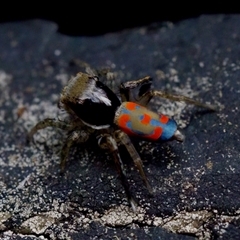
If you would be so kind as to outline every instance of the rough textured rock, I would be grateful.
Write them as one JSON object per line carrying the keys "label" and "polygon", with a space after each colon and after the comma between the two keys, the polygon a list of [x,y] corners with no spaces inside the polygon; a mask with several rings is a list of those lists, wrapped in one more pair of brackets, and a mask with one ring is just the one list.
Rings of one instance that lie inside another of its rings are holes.
{"label": "rough textured rock", "polygon": [[[239,100],[240,86],[239,80],[240,70],[239,54],[240,16],[234,15],[213,15],[186,20],[174,25],[168,22],[94,37],[70,37],[56,33],[57,26],[53,23],[39,20],[1,24],[0,29],[0,172],[0,238],[5,239],[78,239],[155,239],[160,238],[175,239],[238,238],[240,234],[239,222],[240,196],[239,184],[240,160]],[[150,75],[154,80],[153,84],[155,88],[185,95],[219,106],[220,112],[211,113],[185,104],[156,99],[151,106],[156,110],[172,116],[177,120],[187,138],[183,144],[172,142],[159,145],[140,141],[138,149],[144,162],[144,168],[155,193],[153,199],[149,196],[129,156],[121,149],[131,188],[139,203],[139,209],[135,214],[129,209],[122,186],[117,176],[111,156],[98,149],[94,143],[73,147],[64,176],[59,173],[59,153],[64,133],[50,128],[40,131],[35,135],[35,144],[26,145],[26,132],[40,120],[47,117],[58,117],[62,114],[57,107],[59,93],[70,77],[85,69],[86,63],[95,69],[111,69],[107,82],[115,91],[120,82]]]}

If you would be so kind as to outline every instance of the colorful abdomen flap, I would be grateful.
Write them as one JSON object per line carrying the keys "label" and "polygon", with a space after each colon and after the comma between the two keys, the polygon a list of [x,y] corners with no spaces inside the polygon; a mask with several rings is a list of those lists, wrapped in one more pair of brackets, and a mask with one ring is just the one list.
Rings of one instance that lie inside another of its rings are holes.
{"label": "colorful abdomen flap", "polygon": [[177,129],[176,121],[164,115],[153,112],[142,106],[132,102],[123,102],[116,112],[114,121],[116,125],[118,125],[120,129],[129,135],[131,135],[143,138],[147,140],[156,141],[165,141],[170,139],[174,134]]}

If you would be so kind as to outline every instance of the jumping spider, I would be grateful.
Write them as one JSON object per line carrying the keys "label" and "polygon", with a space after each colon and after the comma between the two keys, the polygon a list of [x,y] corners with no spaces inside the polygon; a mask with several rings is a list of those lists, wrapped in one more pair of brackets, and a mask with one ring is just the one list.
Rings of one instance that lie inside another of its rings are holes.
{"label": "jumping spider", "polygon": [[[98,145],[103,149],[107,149],[112,153],[115,163],[129,202],[134,211],[137,205],[132,196],[118,149],[118,144],[123,144],[126,148],[134,162],[149,192],[152,194],[152,189],[144,172],[140,156],[131,142],[129,136],[134,136],[143,140],[159,142],[172,140],[183,141],[184,137],[177,128],[177,123],[172,119],[162,114],[159,114],[147,109],[147,105],[154,96],[169,99],[175,101],[181,101],[211,110],[215,110],[214,106],[201,103],[185,96],[169,94],[158,90],[150,90],[151,84],[151,78],[148,76],[138,80],[125,82],[120,85],[121,102],[113,91],[100,81],[97,76],[92,75],[79,72],[76,76],[70,79],[67,85],[63,89],[60,98],[59,106],[67,112],[71,117],[68,122],[48,118],[39,122],[31,130],[28,135],[28,139],[31,140],[36,132],[47,127],[56,127],[61,129],[67,131],[67,138],[63,145],[61,152],[61,171],[64,170],[66,161],[71,146],[76,142],[82,143],[88,140],[89,136],[94,133],[98,133]],[[139,87],[138,96],[134,98],[131,90]]]}

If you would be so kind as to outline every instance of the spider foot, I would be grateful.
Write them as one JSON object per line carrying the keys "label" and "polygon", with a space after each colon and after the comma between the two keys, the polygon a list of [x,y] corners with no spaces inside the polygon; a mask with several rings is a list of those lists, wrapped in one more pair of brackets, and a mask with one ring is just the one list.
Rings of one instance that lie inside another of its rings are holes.
{"label": "spider foot", "polygon": [[138,205],[137,205],[136,201],[132,198],[128,199],[130,205],[133,211],[136,212],[137,210]]}

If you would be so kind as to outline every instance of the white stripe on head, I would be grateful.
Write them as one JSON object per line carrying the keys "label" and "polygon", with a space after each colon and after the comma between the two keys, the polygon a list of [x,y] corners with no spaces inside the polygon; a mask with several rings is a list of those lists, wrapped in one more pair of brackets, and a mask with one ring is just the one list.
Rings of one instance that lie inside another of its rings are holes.
{"label": "white stripe on head", "polygon": [[111,102],[109,98],[107,96],[103,89],[96,87],[96,81],[94,80],[90,80],[86,90],[83,92],[81,97],[79,97],[79,100],[82,101],[86,99],[89,99],[94,102],[99,103],[103,103],[107,105],[107,106],[111,106]]}

